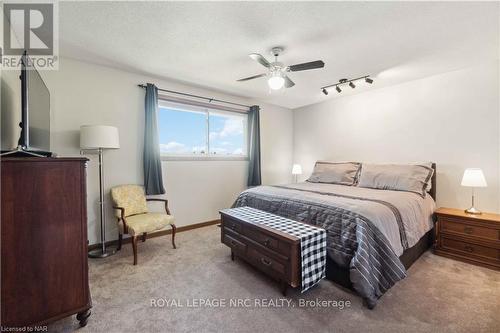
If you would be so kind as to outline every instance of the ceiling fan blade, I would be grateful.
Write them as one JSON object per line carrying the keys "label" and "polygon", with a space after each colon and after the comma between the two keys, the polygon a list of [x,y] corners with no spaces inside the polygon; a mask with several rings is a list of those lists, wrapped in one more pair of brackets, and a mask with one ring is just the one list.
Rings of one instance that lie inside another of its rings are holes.
{"label": "ceiling fan blade", "polygon": [[324,63],[323,61],[319,60],[318,61],[314,61],[305,63],[298,64],[290,66],[289,65],[289,70],[293,72],[307,70],[321,68],[323,68],[325,64]]}
{"label": "ceiling fan blade", "polygon": [[289,77],[285,75],[284,77],[285,81],[284,87],[285,86],[286,88],[290,88],[294,86],[295,84]]}
{"label": "ceiling fan blade", "polygon": [[244,78],[237,80],[239,82],[246,81],[254,79],[268,75],[266,74],[258,74],[260,75],[256,75],[249,77]]}
{"label": "ceiling fan blade", "polygon": [[258,62],[262,65],[268,68],[270,67],[270,63],[261,55],[256,53],[253,53],[249,55],[249,57]]}

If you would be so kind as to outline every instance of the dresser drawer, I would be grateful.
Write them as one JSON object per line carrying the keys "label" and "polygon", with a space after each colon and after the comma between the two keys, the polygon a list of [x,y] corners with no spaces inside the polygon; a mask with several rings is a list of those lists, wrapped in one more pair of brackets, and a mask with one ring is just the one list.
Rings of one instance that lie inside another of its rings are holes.
{"label": "dresser drawer", "polygon": [[223,220],[223,227],[228,229],[237,233],[242,233],[243,229],[243,228],[242,224],[238,221],[231,219],[227,218]]}
{"label": "dresser drawer", "polygon": [[456,252],[460,252],[468,254],[472,256],[477,256],[494,260],[500,260],[500,250],[475,244],[473,244],[450,238],[442,237],[441,242],[441,247],[446,250],[450,250]]}
{"label": "dresser drawer", "polygon": [[245,243],[239,240],[235,237],[231,236],[227,234],[223,234],[223,243],[230,247],[233,251],[240,254],[245,253],[247,246]]}
{"label": "dresser drawer", "polygon": [[250,246],[247,250],[247,258],[257,266],[265,271],[271,271],[277,273],[281,276],[285,275],[286,271],[286,265],[262,253],[256,249]]}
{"label": "dresser drawer", "polygon": [[271,236],[267,233],[260,231],[250,227],[243,229],[243,235],[249,239],[256,242],[270,250],[278,253],[286,257],[290,257],[291,243],[280,240],[276,237]]}
{"label": "dresser drawer", "polygon": [[445,233],[457,234],[494,240],[499,240],[499,230],[489,228],[480,226],[472,225],[464,223],[459,220],[450,219],[444,218],[440,218],[440,227],[442,232]]}

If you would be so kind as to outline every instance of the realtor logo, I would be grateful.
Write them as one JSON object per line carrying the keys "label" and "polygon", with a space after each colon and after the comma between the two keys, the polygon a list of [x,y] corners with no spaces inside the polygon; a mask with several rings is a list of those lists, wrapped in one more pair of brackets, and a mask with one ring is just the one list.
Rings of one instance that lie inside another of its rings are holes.
{"label": "realtor logo", "polygon": [[18,68],[21,56],[26,51],[30,61],[36,67],[42,69],[56,69],[58,45],[57,40],[58,25],[56,21],[57,7],[57,2],[48,2],[34,3],[24,2],[20,3],[16,2],[8,2],[3,4],[3,41],[2,64],[2,69],[13,69]]}

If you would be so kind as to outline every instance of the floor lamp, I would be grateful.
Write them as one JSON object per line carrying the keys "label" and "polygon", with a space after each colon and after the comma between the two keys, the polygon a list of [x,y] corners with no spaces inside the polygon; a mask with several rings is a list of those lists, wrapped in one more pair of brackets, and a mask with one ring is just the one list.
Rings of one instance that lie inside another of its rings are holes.
{"label": "floor lamp", "polygon": [[99,158],[99,188],[100,192],[99,201],[100,215],[101,247],[88,253],[89,258],[104,258],[116,253],[115,249],[106,248],[105,226],[106,224],[104,206],[104,186],[103,153],[104,149],[116,149],[120,148],[119,143],[119,138],[118,129],[112,126],[96,125],[85,125],[80,127],[80,146],[83,151],[91,150],[93,151],[97,151]]}

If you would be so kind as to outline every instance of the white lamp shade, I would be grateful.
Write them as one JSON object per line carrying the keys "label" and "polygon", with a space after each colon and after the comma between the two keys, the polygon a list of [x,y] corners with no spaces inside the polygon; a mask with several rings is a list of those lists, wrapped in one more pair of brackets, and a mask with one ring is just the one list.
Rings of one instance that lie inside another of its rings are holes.
{"label": "white lamp shade", "polygon": [[461,184],[462,186],[471,187],[487,187],[487,184],[483,173],[481,169],[477,168],[469,168],[465,170],[462,180]]}
{"label": "white lamp shade", "polygon": [[100,148],[105,149],[116,149],[120,148],[119,141],[119,136],[118,129],[112,126],[98,125],[85,125],[80,127],[80,145],[81,149],[96,149]]}
{"label": "white lamp shade", "polygon": [[294,164],[292,168],[292,175],[301,175],[302,173],[302,169],[300,164]]}

